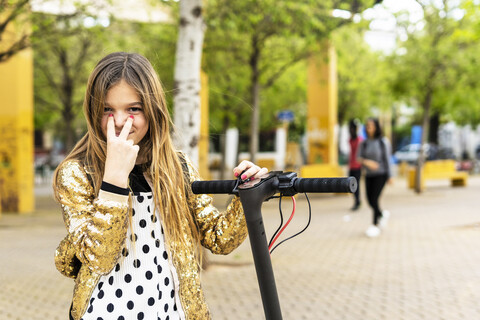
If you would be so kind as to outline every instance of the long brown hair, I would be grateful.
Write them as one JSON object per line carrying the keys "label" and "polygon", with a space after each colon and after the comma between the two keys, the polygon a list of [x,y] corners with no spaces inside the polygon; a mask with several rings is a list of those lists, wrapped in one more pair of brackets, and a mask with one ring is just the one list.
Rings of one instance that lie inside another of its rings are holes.
{"label": "long brown hair", "polygon": [[[198,231],[195,221],[189,211],[186,201],[185,184],[181,161],[178,154],[173,145],[170,132],[172,127],[172,122],[166,105],[164,93],[160,80],[149,61],[144,57],[135,53],[116,52],[108,55],[99,61],[90,76],[87,85],[83,107],[87,123],[87,132],[75,146],[71,152],[63,161],[79,160],[86,168],[92,179],[93,187],[97,195],[101,185],[106,157],[106,138],[102,132],[101,121],[104,111],[105,98],[108,91],[111,87],[123,80],[135,89],[141,99],[144,114],[149,126],[147,134],[139,144],[140,148],[138,157],[145,160],[145,170],[147,177],[152,183],[154,199],[156,206],[159,210],[165,228],[164,232],[171,250],[175,250],[176,244],[189,245],[184,233],[188,232],[193,239],[198,245],[199,239]],[[57,168],[54,181],[54,191],[56,188]],[[188,230],[184,229],[185,222]]]}

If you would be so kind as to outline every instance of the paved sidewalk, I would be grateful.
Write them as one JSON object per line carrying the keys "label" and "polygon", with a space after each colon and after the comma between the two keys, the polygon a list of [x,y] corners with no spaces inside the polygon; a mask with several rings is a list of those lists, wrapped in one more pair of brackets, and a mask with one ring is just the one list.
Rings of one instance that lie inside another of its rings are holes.
{"label": "paved sidewalk", "polygon": [[[398,179],[393,186],[388,186],[382,198],[383,208],[391,212],[390,224],[379,238],[370,239],[363,235],[371,220],[371,214],[365,202],[358,212],[350,214],[352,199],[344,195],[312,195],[312,222],[306,232],[278,247],[272,255],[272,260],[284,319],[350,319],[355,320],[398,319],[407,320],[426,319],[473,320],[480,318],[480,176],[469,178],[469,185],[464,188],[450,188],[447,181],[427,182],[427,190],[420,196],[406,189],[406,181]],[[65,233],[62,219],[58,209],[43,188],[39,189],[35,214],[21,216],[4,214],[0,220],[0,319],[66,319],[72,292],[72,281],[60,275],[53,265],[53,252]],[[264,319],[262,306],[248,241],[229,256],[208,255],[209,267],[203,274],[204,288],[214,319]],[[298,196],[296,216],[285,232],[287,236],[303,228],[307,220],[307,205],[302,196]],[[267,235],[271,235],[278,225],[278,200],[265,203],[263,211]],[[290,200],[283,200],[284,215],[289,215],[291,206]],[[223,205],[223,199],[218,199],[219,204]]]}

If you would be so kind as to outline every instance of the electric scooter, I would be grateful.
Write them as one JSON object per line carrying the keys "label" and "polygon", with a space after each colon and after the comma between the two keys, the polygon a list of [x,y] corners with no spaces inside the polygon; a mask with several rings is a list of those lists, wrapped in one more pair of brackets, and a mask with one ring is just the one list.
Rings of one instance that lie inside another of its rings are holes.
{"label": "electric scooter", "polygon": [[354,177],[338,178],[298,178],[296,173],[292,172],[273,171],[252,180],[225,180],[197,181],[192,183],[192,191],[196,194],[233,194],[239,196],[243,207],[258,281],[266,320],[281,320],[282,317],[270,255],[261,212],[262,203],[272,198],[275,194],[279,193],[280,197],[287,196],[292,196],[298,193],[354,193],[357,188],[357,182]]}

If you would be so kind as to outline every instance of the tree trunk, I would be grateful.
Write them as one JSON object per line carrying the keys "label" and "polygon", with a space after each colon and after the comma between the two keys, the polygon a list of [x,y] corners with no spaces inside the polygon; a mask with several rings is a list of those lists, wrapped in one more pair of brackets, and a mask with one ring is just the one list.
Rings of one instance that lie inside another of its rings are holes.
{"label": "tree trunk", "polygon": [[177,148],[183,150],[194,163],[198,166],[199,156],[198,146],[200,134],[200,88],[201,90],[200,77],[201,59],[205,27],[202,12],[202,0],[182,0],[180,3],[180,22],[176,53],[175,71],[174,74],[176,90],[174,92],[174,122],[176,129],[176,133],[174,137]]}
{"label": "tree trunk", "polygon": [[222,180],[225,178],[225,174],[226,164],[225,162],[226,158],[226,149],[225,145],[226,141],[226,132],[230,125],[230,120],[228,116],[229,115],[224,115],[222,129],[223,134],[220,137],[220,150],[221,158],[220,171],[220,175],[219,179]]}
{"label": "tree trunk", "polygon": [[416,168],[415,179],[415,193],[422,193],[421,182],[421,174],[425,160],[425,144],[427,140],[428,135],[429,125],[430,109],[433,95],[432,90],[428,88],[422,105],[423,107],[423,120],[422,127],[421,146],[418,160]]}
{"label": "tree trunk", "polygon": [[67,154],[73,149],[75,142],[73,123],[74,118],[73,105],[74,84],[73,79],[70,75],[70,69],[69,58],[66,50],[59,50],[59,61],[63,74],[63,78],[60,87],[60,95],[62,103],[62,114],[64,123],[65,141],[65,150]]}
{"label": "tree trunk", "polygon": [[251,70],[251,89],[252,105],[252,109],[250,137],[250,160],[255,163],[258,150],[259,140],[259,129],[260,109],[259,101],[260,87],[259,78],[260,74],[259,67],[260,51],[257,40],[255,37],[252,40],[252,51],[249,62]]}

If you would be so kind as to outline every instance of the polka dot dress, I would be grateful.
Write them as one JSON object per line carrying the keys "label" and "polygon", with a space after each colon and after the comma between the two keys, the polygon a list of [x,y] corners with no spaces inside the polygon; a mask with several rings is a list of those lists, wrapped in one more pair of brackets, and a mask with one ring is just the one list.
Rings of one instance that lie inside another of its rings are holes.
{"label": "polka dot dress", "polygon": [[133,233],[130,226],[127,232],[126,247],[122,250],[122,255],[114,269],[108,275],[102,276],[93,292],[88,306],[82,320],[108,320],[112,319],[119,320],[176,320],[180,318],[175,299],[175,293],[172,275],[168,261],[168,255],[165,249],[163,231],[158,217],[153,210],[154,206],[151,192],[140,192],[133,197],[133,209],[132,216]]}

